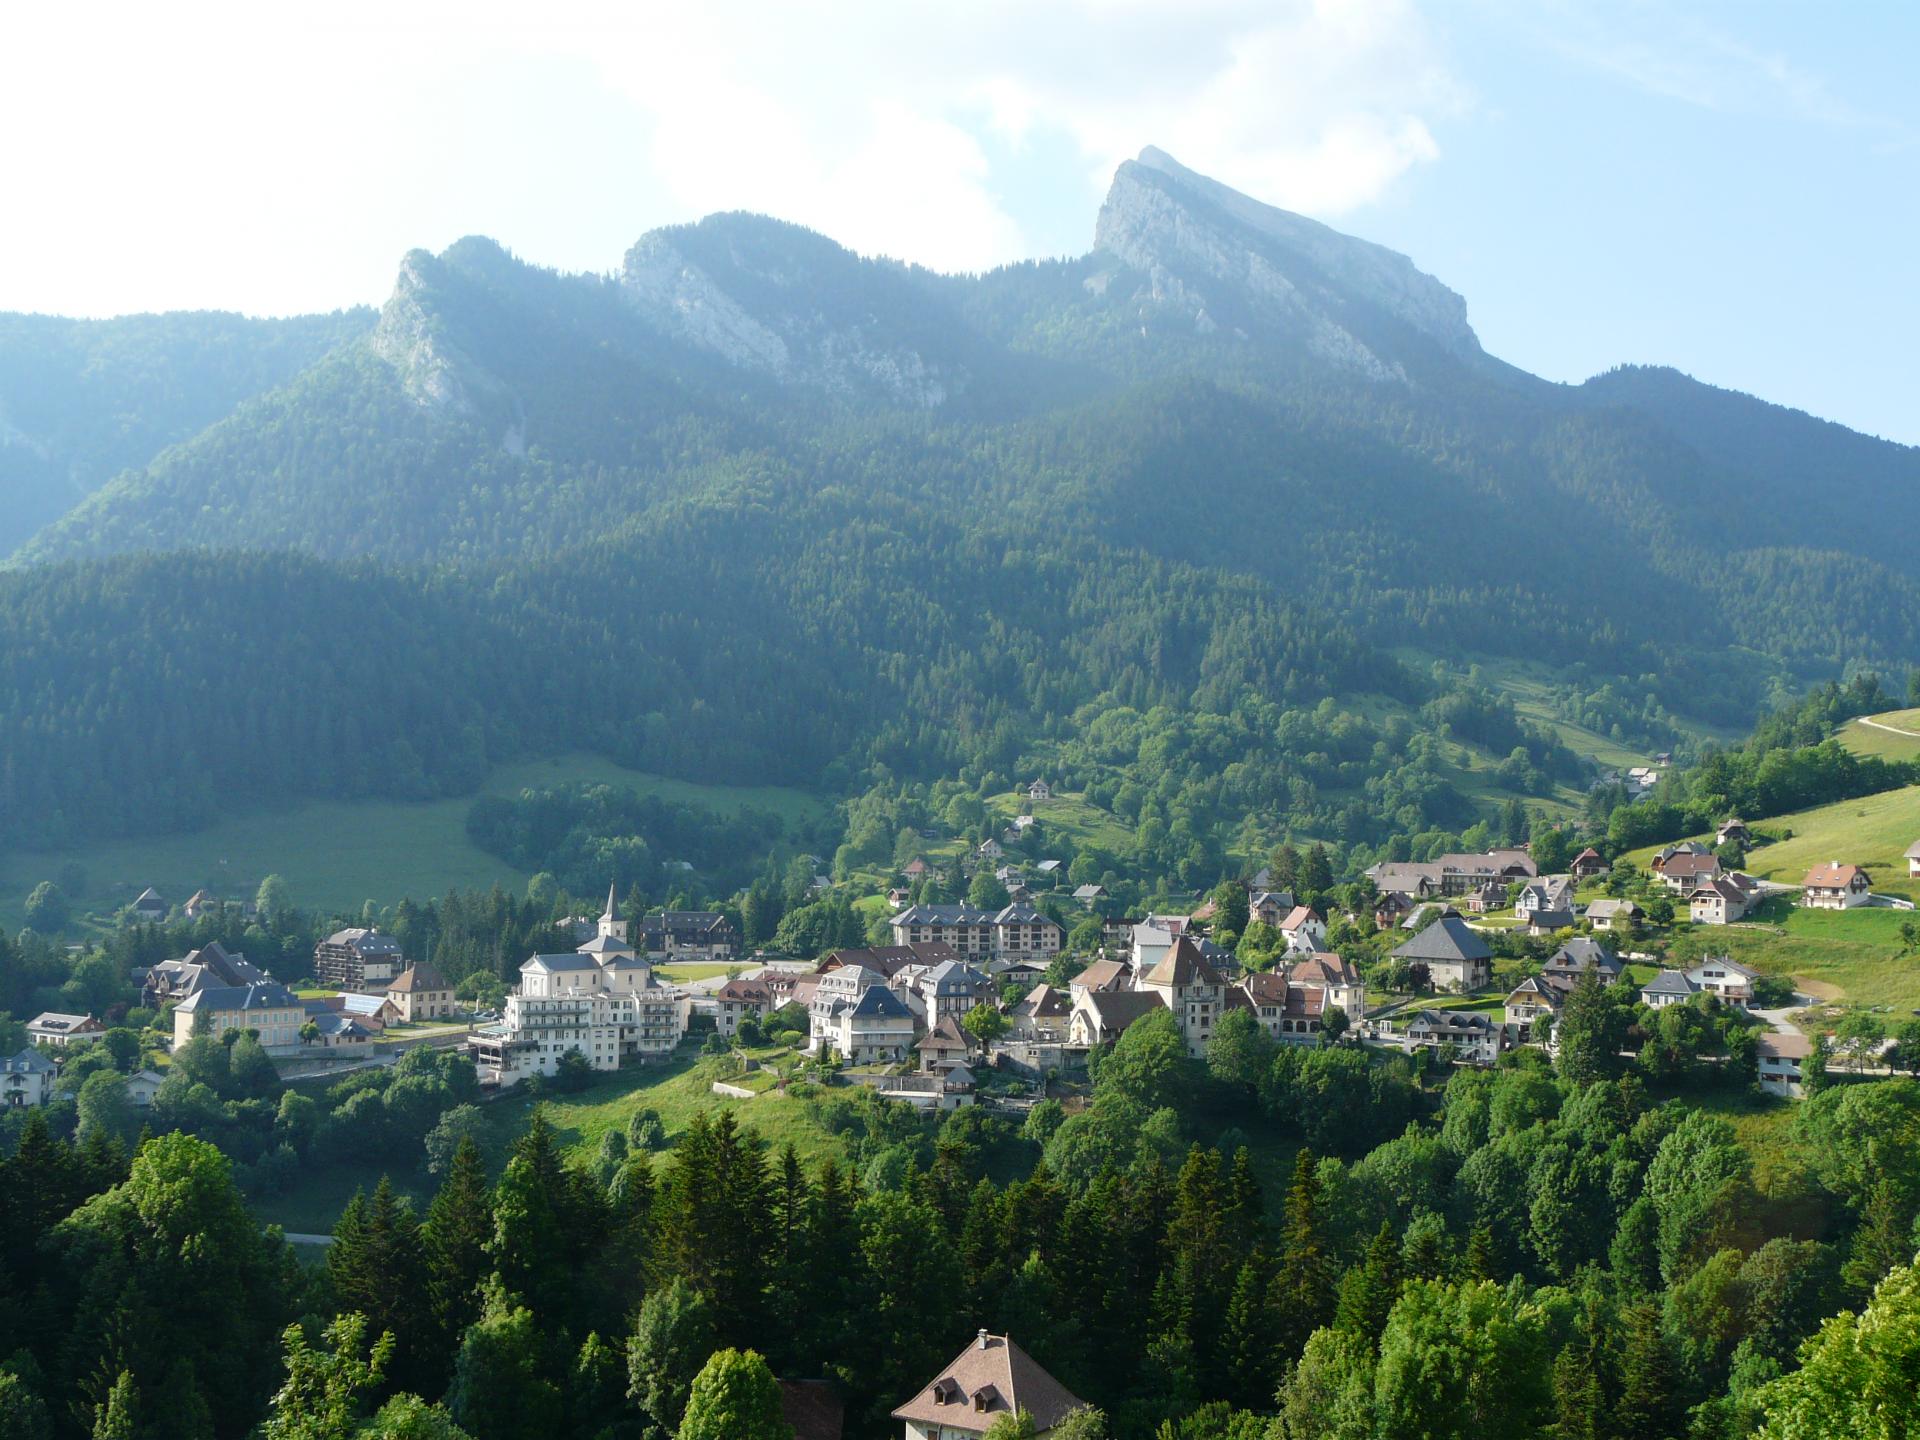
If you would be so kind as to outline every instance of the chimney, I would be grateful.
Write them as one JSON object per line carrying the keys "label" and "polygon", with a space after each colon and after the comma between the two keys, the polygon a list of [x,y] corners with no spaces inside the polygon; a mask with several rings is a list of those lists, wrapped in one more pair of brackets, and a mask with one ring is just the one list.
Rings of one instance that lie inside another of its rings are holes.
{"label": "chimney", "polygon": [[978,1348],[984,1350],[988,1348],[989,1337],[989,1333],[987,1329],[983,1327],[978,1330]]}

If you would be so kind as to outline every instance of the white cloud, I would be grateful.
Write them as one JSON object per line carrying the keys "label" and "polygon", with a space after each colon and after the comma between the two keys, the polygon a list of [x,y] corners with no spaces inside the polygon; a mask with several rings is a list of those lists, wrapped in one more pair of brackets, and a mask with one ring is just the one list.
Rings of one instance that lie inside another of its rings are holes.
{"label": "white cloud", "polygon": [[[607,269],[644,226],[730,208],[756,209],[812,226],[856,248],[952,269],[979,268],[1029,254],[1035,230],[1062,235],[1060,211],[1086,214],[1118,161],[1150,143],[1263,199],[1333,217],[1378,198],[1403,174],[1439,154],[1434,128],[1466,102],[1414,0],[819,0],[714,0],[696,7],[613,0],[425,0],[172,7],[75,0],[0,10],[0,50],[14,62],[0,96],[0,125],[11,138],[0,174],[13,214],[0,232],[0,305],[89,312],[212,304],[277,311],[379,299],[401,250],[484,230],[543,263]],[[1003,169],[1036,154],[1063,171],[1051,196]]]}

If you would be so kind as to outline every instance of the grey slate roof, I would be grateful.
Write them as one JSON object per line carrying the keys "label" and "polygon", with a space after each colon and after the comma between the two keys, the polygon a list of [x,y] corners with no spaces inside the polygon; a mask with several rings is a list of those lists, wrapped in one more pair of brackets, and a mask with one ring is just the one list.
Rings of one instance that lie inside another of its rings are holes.
{"label": "grey slate roof", "polygon": [[552,973],[568,971],[590,971],[599,969],[598,962],[588,955],[573,953],[569,954],[534,954],[521,966],[521,970],[538,969]]}
{"label": "grey slate roof", "polygon": [[1686,973],[1674,970],[1663,970],[1641,987],[1641,996],[1659,995],[1689,996],[1699,991],[1700,987],[1691,980]]}
{"label": "grey slate roof", "polygon": [[277,982],[267,981],[239,987],[212,986],[196,991],[178,1004],[177,1011],[192,1013],[235,1010],[256,1010],[274,1008],[298,1008],[300,1003],[291,990]]}
{"label": "grey slate roof", "polygon": [[1397,959],[1454,962],[1491,959],[1492,953],[1485,940],[1457,916],[1447,916],[1436,920],[1393,952]]}
{"label": "grey slate roof", "polygon": [[899,996],[882,984],[875,984],[866,990],[852,1010],[853,1015],[863,1017],[897,1017],[911,1019],[913,1013]]}
{"label": "grey slate roof", "polygon": [[58,1068],[35,1049],[29,1048],[14,1056],[0,1061],[0,1073],[32,1073],[39,1074],[54,1073]]}

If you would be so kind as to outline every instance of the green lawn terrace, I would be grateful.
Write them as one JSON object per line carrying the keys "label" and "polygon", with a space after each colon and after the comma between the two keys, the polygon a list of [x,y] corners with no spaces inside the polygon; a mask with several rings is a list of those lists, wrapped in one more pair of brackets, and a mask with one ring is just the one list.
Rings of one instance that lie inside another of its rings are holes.
{"label": "green lawn terrace", "polygon": [[14,928],[25,922],[20,907],[33,885],[76,863],[87,873],[87,889],[77,900],[76,911],[105,920],[151,885],[176,906],[201,889],[231,899],[250,899],[269,872],[285,877],[296,905],[338,913],[356,913],[368,898],[383,903],[443,894],[450,889],[486,889],[497,883],[518,894],[530,876],[476,847],[466,834],[467,813],[475,799],[570,784],[604,784],[731,814],[750,808],[779,814],[792,832],[829,811],[827,802],[805,792],[788,788],[703,785],[625,768],[598,756],[579,753],[497,767],[476,795],[421,802],[310,801],[282,809],[222,819],[203,829],[183,834],[108,841],[61,851],[11,850],[0,854],[0,922]]}

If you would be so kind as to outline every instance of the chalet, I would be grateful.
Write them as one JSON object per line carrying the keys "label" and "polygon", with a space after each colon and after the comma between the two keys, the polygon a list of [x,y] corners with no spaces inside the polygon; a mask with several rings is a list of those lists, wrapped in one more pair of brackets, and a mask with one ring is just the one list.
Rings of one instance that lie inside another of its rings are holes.
{"label": "chalet", "polygon": [[1060,860],[1051,858],[1040,861],[1035,867],[1036,874],[1046,880],[1049,884],[1053,883],[1064,867]]}
{"label": "chalet", "polygon": [[1550,974],[1544,971],[1541,975],[1524,978],[1507,996],[1504,1007],[1506,1021],[1517,1024],[1530,1024],[1541,1014],[1557,1016],[1576,982],[1563,973]]}
{"label": "chalet", "polygon": [[1462,1061],[1476,1065],[1493,1065],[1506,1045],[1506,1032],[1503,1024],[1485,1012],[1462,1012],[1433,1009],[1419,1010],[1408,1024],[1404,1037],[1407,1048],[1438,1047],[1451,1043]]}
{"label": "chalet", "polygon": [[1716,996],[1724,1003],[1742,1010],[1749,1008],[1754,996],[1754,983],[1759,973],[1725,956],[1706,958],[1686,972],[1686,977],[1697,989]]}
{"label": "chalet", "polygon": [[1073,899],[1084,908],[1091,910],[1101,900],[1106,899],[1107,893],[1102,885],[1092,883],[1078,885],[1073,893]]}
{"label": "chalet", "polygon": [[81,1015],[56,1012],[43,1012],[27,1023],[26,1033],[30,1043],[41,1044],[62,1050],[76,1041],[87,1043],[104,1034],[106,1027],[91,1014]]}
{"label": "chalet", "polygon": [[1680,894],[1689,894],[1700,885],[1718,877],[1722,872],[1722,867],[1717,857],[1710,853],[1683,852],[1670,855],[1658,870],[1667,889]]}
{"label": "chalet", "polygon": [[402,1022],[402,1012],[398,1004],[383,993],[344,993],[330,998],[330,1008],[358,1020],[377,1033],[388,1027]]}
{"label": "chalet", "polygon": [[1313,954],[1325,951],[1327,933],[1325,921],[1317,912],[1307,906],[1296,906],[1280,923],[1278,928],[1286,943],[1288,954]]}
{"label": "chalet", "polygon": [[344,990],[358,991],[388,985],[405,966],[401,946],[395,938],[370,928],[350,928],[334,932],[315,947],[314,976],[321,984]]}
{"label": "chalet", "polygon": [[1574,886],[1571,876],[1566,874],[1540,877],[1523,885],[1513,907],[1515,916],[1522,920],[1539,911],[1570,911],[1572,907]]}
{"label": "chalet", "polygon": [[732,921],[720,913],[697,911],[668,911],[641,916],[634,948],[654,960],[723,963],[732,961],[738,953],[740,937]]}
{"label": "chalet", "polygon": [[918,879],[928,874],[930,868],[924,859],[916,857],[905,866],[902,873],[910,882]]}
{"label": "chalet", "polygon": [[1574,981],[1588,970],[1597,970],[1602,983],[1611,983],[1624,973],[1624,963],[1608,948],[1590,937],[1576,936],[1568,939],[1544,964],[1542,974]]}
{"label": "chalet", "polygon": [[45,1105],[52,1096],[57,1075],[57,1067],[36,1049],[29,1048],[10,1058],[0,1059],[0,1108],[31,1108]]}
{"label": "chalet", "polygon": [[1751,844],[1752,837],[1749,829],[1739,817],[1730,817],[1722,822],[1715,832],[1715,846],[1722,846],[1732,843],[1745,848]]}
{"label": "chalet", "polygon": [[1768,1029],[1756,1037],[1758,1082],[1763,1091],[1795,1098],[1802,1094],[1802,1064],[1812,1054],[1813,1042],[1804,1035]]}
{"label": "chalet", "polygon": [[1641,987],[1640,996],[1642,1003],[1653,1009],[1660,1009],[1673,1004],[1685,1003],[1700,991],[1700,986],[1692,980],[1685,971],[1663,970]]}
{"label": "chalet", "polygon": [[135,917],[143,921],[154,922],[164,921],[171,907],[168,903],[155,889],[148,886],[136,899],[130,908]]}
{"label": "chalet", "polygon": [[1842,910],[1866,904],[1871,897],[1871,878],[1863,868],[1836,862],[1811,868],[1803,882],[1802,905],[1808,908]]}
{"label": "chalet", "polygon": [[1903,853],[1908,865],[1910,878],[1920,878],[1920,841],[1916,841]]}
{"label": "chalet", "polygon": [[1413,901],[1405,895],[1397,892],[1387,891],[1380,894],[1374,909],[1375,928],[1382,930],[1392,929],[1412,907]]}
{"label": "chalet", "polygon": [[918,1055],[921,1069],[928,1072],[948,1070],[957,1065],[966,1065],[982,1050],[979,1041],[953,1016],[944,1016],[913,1046]]}
{"label": "chalet", "polygon": [[1457,916],[1447,916],[1436,920],[1393,952],[1394,957],[1408,962],[1425,964],[1432,983],[1438,989],[1467,993],[1484,988],[1492,979],[1492,953],[1485,940]]}
{"label": "chalet", "polygon": [[1588,847],[1575,856],[1570,865],[1570,872],[1574,880],[1579,883],[1607,874],[1611,870],[1608,862],[1593,847]]}
{"label": "chalet", "polygon": [[1536,937],[1551,935],[1558,931],[1571,928],[1577,922],[1577,917],[1571,909],[1555,909],[1551,910],[1535,910],[1527,915],[1524,922],[1527,935]]}
{"label": "chalet", "polygon": [[763,979],[737,977],[730,980],[715,993],[716,1031],[725,1038],[737,1034],[742,1021],[749,1018],[760,1019],[773,1009],[772,993]]}
{"label": "chalet", "polygon": [[1000,843],[989,837],[975,848],[974,855],[982,860],[996,861],[1004,857],[1004,851]]}
{"label": "chalet", "polygon": [[1589,920],[1595,929],[1606,930],[1628,928],[1644,914],[1635,901],[1623,899],[1602,898],[1594,900],[1588,904],[1585,918]]}
{"label": "chalet", "polygon": [[1027,798],[1032,802],[1041,802],[1050,801],[1053,797],[1053,793],[1049,783],[1044,779],[1036,779],[1028,785],[1026,790]]}
{"label": "chalet", "polygon": [[1656,873],[1663,873],[1668,862],[1676,855],[1706,855],[1710,853],[1709,847],[1698,841],[1689,840],[1674,843],[1663,846],[1656,852],[1649,863],[1649,868]]}
{"label": "chalet", "polygon": [[1461,897],[1460,902],[1467,912],[1484,915],[1497,912],[1508,908],[1508,886],[1491,880],[1484,886]]}
{"label": "chalet", "polygon": [[1726,925],[1744,919],[1759,898],[1757,887],[1752,887],[1736,872],[1728,872],[1702,884],[1688,896],[1689,914],[1694,923],[1708,925]]}
{"label": "chalet", "polygon": [[1038,1440],[1049,1435],[1083,1403],[1007,1337],[981,1329],[975,1341],[945,1367],[932,1383],[892,1412],[892,1418],[903,1423],[904,1440],[978,1440],[1002,1417],[1025,1417]]}
{"label": "chalet", "polygon": [[200,1032],[217,1040],[229,1030],[253,1031],[270,1056],[296,1054],[300,1046],[299,1031],[307,1017],[299,999],[281,983],[268,981],[240,986],[206,986],[189,995],[175,1006],[173,1048],[177,1050]]}
{"label": "chalet", "polygon": [[431,964],[415,963],[399,974],[387,989],[386,995],[397,1009],[400,1021],[404,1023],[452,1018],[456,1012],[453,985]]}

